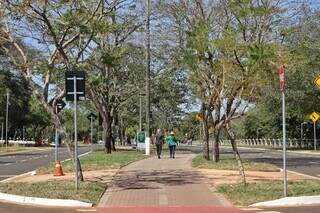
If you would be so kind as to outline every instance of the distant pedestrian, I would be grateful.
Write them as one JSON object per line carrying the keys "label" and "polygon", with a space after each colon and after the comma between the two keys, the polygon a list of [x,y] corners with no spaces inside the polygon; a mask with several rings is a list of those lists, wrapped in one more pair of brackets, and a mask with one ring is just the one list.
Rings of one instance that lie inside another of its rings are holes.
{"label": "distant pedestrian", "polygon": [[162,148],[163,143],[164,145],[165,140],[164,135],[162,129],[158,129],[157,132],[157,134],[155,136],[155,141],[157,153],[158,159],[160,159],[161,158]]}
{"label": "distant pedestrian", "polygon": [[177,143],[177,141],[175,137],[174,136],[174,132],[170,132],[170,134],[166,139],[167,143],[169,147],[170,153],[170,158],[175,158],[175,151]]}

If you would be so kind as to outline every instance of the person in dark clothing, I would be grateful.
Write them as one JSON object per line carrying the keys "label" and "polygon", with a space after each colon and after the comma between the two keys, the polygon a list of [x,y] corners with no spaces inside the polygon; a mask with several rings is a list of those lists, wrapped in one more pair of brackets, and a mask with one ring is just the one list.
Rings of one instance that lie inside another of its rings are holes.
{"label": "person in dark clothing", "polygon": [[157,153],[157,155],[159,159],[161,158],[162,146],[164,142],[165,139],[164,136],[163,132],[160,128],[159,130],[158,128],[157,133],[155,137],[155,141]]}

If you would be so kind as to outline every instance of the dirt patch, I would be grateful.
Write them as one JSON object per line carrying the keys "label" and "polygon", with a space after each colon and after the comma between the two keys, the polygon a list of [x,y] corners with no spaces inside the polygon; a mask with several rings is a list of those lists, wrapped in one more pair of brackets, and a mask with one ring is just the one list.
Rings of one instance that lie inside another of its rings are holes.
{"label": "dirt patch", "polygon": [[[227,170],[205,169],[199,169],[208,179],[210,185],[214,185],[215,186],[221,184],[228,184],[239,183],[240,179],[239,176],[239,172],[235,170]],[[272,172],[250,171],[245,171],[247,183],[248,182],[260,182],[264,181],[281,180],[283,179],[282,172]],[[299,175],[295,173],[288,172],[288,180],[292,180],[293,181],[297,180],[313,179],[302,175]]]}
{"label": "dirt patch", "polygon": [[[114,176],[118,169],[109,169],[107,170],[89,171],[85,171],[83,172],[84,180],[87,181],[96,181],[100,182],[107,183],[111,182],[113,176]],[[51,174],[38,175],[28,176],[21,177],[10,181],[11,182],[35,182],[59,180],[74,180],[74,173],[67,173],[63,176],[58,176],[56,177]]]}

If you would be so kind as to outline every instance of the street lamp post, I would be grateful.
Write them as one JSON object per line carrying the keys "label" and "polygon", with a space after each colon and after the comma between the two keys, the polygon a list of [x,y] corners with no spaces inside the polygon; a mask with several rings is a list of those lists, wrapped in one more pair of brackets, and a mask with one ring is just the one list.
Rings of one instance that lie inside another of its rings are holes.
{"label": "street lamp post", "polygon": [[7,95],[6,110],[6,124],[5,137],[6,151],[8,151],[8,118],[9,118],[8,116],[9,112],[8,114],[9,108],[9,94],[10,96],[9,91],[7,88]]}

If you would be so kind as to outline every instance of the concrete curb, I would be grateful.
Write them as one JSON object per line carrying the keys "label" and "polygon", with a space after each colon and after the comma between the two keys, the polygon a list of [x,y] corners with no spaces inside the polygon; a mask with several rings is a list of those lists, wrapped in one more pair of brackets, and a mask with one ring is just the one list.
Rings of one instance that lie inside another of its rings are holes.
{"label": "concrete curb", "polygon": [[261,202],[250,205],[249,207],[278,207],[297,206],[315,205],[319,205],[320,203],[320,196],[303,196],[299,197],[287,197],[271,201]]}
{"label": "concrete curb", "polygon": [[31,176],[36,174],[36,170],[35,170],[33,171],[32,171],[18,175],[8,178],[4,179],[5,180],[0,181],[2,183],[10,182],[10,181],[26,177],[27,176]]}
{"label": "concrete curb", "polygon": [[54,199],[42,198],[33,197],[29,197],[14,195],[2,193],[0,191],[0,200],[22,204],[37,205],[46,206],[65,207],[92,207],[93,203],[87,203],[75,200]]}
{"label": "concrete curb", "polygon": [[[317,153],[310,150],[296,150],[298,151],[292,150],[286,150],[287,153],[295,154],[299,154],[310,155],[319,156],[320,154],[320,152],[317,152]],[[243,149],[253,149],[263,151],[267,151],[282,152],[282,150],[280,150],[269,148],[252,147],[240,146],[238,146],[238,148]],[[231,147],[229,146],[223,145],[225,146],[223,147]]]}

